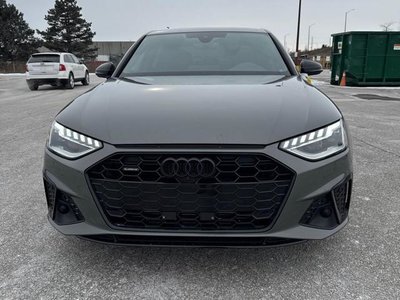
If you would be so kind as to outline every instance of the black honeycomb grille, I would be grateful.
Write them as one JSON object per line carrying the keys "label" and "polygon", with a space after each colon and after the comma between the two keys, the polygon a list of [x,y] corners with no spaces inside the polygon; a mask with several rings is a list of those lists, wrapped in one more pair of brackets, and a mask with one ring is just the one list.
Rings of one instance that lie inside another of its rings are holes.
{"label": "black honeycomb grille", "polygon": [[[291,171],[266,156],[260,155],[220,155],[214,154],[200,155],[178,154],[165,155],[153,154],[118,154],[111,157],[91,168],[89,173],[91,178],[96,179],[112,180],[134,182],[169,183],[195,183],[199,184],[204,183],[252,183],[270,181],[290,180],[293,175]],[[212,160],[215,165],[215,170],[211,176],[203,177],[172,177],[164,176],[160,165],[167,159],[172,159],[177,160],[181,159],[190,160],[195,159],[200,160],[205,159]]]}
{"label": "black honeycomb grille", "polygon": [[[88,170],[87,174],[97,199],[101,206],[106,217],[111,224],[118,227],[130,229],[212,230],[252,230],[268,228],[273,222],[281,208],[292,183],[294,173],[289,169],[264,155],[245,154],[139,154],[116,154],[97,164]],[[207,159],[214,163],[216,169],[208,176],[166,176],[162,171],[162,164],[167,159],[202,160]]]}

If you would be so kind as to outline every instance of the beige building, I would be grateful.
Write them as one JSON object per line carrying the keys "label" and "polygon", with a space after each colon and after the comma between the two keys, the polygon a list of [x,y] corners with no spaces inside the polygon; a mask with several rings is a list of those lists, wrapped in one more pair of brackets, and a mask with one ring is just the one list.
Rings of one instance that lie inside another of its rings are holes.
{"label": "beige building", "polygon": [[133,45],[134,41],[94,41],[93,43],[93,47],[97,48],[97,55],[95,60],[104,62],[105,61],[111,61],[115,63],[118,63],[129,48]]}
{"label": "beige building", "polygon": [[309,51],[302,52],[301,55],[315,61],[320,63],[325,69],[330,69],[331,67],[331,63],[332,59],[331,58],[331,54],[332,48],[330,47],[323,47],[321,48]]}

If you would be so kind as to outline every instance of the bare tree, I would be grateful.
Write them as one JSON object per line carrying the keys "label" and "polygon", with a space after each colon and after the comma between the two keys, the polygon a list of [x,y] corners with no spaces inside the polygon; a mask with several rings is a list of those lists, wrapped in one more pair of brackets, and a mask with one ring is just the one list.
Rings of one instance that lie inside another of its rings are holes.
{"label": "bare tree", "polygon": [[384,31],[386,32],[391,31],[391,28],[396,22],[391,21],[393,22],[388,22],[380,25],[380,26],[383,30]]}

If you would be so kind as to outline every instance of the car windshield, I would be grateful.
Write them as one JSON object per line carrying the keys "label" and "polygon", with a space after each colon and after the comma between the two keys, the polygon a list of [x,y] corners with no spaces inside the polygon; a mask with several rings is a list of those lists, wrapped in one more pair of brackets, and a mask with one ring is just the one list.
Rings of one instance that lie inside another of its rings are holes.
{"label": "car windshield", "polygon": [[50,62],[59,63],[60,59],[60,56],[57,54],[35,54],[37,55],[32,55],[28,62],[29,63],[48,62]]}
{"label": "car windshield", "polygon": [[175,76],[186,75],[190,76],[207,75],[291,75],[270,34],[259,32],[227,32],[215,31],[210,32],[171,33],[163,34],[152,34],[145,37],[121,72],[120,77],[151,76]]}

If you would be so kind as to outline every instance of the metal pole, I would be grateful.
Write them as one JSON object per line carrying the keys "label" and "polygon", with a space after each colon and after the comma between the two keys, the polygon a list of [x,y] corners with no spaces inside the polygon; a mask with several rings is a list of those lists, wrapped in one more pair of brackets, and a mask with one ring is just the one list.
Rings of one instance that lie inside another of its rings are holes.
{"label": "metal pole", "polygon": [[298,65],[300,64],[299,51],[299,44],[300,30],[301,20],[301,16],[302,0],[299,0],[298,18],[297,34],[296,43],[296,49],[295,58],[296,65]]}
{"label": "metal pole", "polygon": [[347,32],[347,22],[348,14],[356,9],[352,9],[346,12],[345,13],[345,19],[344,32]]}
{"label": "metal pole", "polygon": [[286,52],[288,50],[287,43],[287,39],[286,39],[288,35],[291,35],[289,34],[285,34],[284,37],[284,45]]}
{"label": "metal pole", "polygon": [[309,52],[310,48],[310,39],[311,27],[315,25],[315,23],[314,23],[310,25],[309,24],[308,31],[308,38],[307,49]]}

